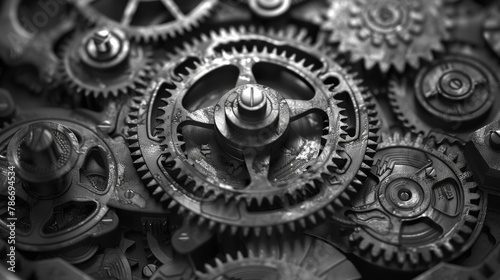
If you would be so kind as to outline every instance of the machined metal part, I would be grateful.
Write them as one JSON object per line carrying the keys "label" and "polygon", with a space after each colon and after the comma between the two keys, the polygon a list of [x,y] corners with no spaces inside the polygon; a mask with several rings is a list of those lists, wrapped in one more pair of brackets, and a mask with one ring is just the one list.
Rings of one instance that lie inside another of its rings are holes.
{"label": "machined metal part", "polygon": [[6,0],[0,4],[0,175],[0,278],[19,280],[106,279],[121,280],[352,279],[495,279],[500,271],[496,260],[500,235],[500,203],[498,159],[500,148],[500,80],[498,0],[143,0]]}

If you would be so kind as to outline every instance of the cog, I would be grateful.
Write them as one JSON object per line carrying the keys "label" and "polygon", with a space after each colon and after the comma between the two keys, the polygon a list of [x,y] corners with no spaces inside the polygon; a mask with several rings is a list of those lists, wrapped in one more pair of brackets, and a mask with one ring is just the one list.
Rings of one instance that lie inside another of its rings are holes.
{"label": "cog", "polygon": [[[365,177],[376,140],[377,121],[372,106],[355,81],[337,64],[332,61],[324,62],[325,53],[306,44],[280,40],[251,32],[219,42],[214,31],[211,42],[216,42],[208,49],[215,50],[216,56],[199,59],[194,65],[194,69],[187,68],[173,81],[161,80],[150,86],[152,101],[137,100],[131,107],[129,138],[130,147],[138,169],[148,187],[172,208],[177,207],[181,213],[186,211],[201,224],[208,223],[210,229],[229,230],[234,234],[238,231],[259,234],[263,230],[270,234],[276,227],[280,232],[314,224],[337,206],[343,205]],[[264,117],[258,127],[244,125],[239,117],[233,118],[229,127],[221,123],[221,114],[232,109],[225,105],[248,90],[263,95],[267,102],[258,109],[239,108],[245,114]],[[241,145],[241,139],[230,135],[238,129],[242,134],[265,128],[275,132],[269,139],[254,138],[254,142]],[[297,55],[301,49],[310,50],[314,55],[297,62]],[[257,148],[259,153],[250,153],[240,146]],[[257,50],[255,41],[266,44],[263,49]],[[197,91],[197,85],[204,85],[204,93]],[[290,86],[294,79],[301,84],[296,87]],[[276,108],[281,103],[279,110],[269,110],[268,105]],[[296,51],[285,51],[285,44]],[[281,74],[289,82],[279,81]],[[310,199],[315,199],[315,205],[307,203]],[[296,95],[282,97],[281,93]],[[240,50],[232,49],[240,43]],[[313,101],[300,100],[305,97]],[[220,35],[229,33],[221,30]],[[263,71],[270,68],[271,72]]]}
{"label": "cog", "polygon": [[206,0],[202,1],[190,0],[131,0],[118,2],[111,0],[86,0],[82,1],[78,0],[70,0],[79,11],[89,22],[122,30],[135,41],[140,41],[145,43],[154,42],[183,34],[198,26],[206,18],[210,15],[217,5],[218,0]]}
{"label": "cog", "polygon": [[361,276],[354,266],[343,254],[328,243],[316,238],[305,236],[304,240],[296,241],[291,241],[261,242],[251,241],[246,244],[247,248],[239,251],[233,256],[229,253],[225,255],[225,258],[217,258],[214,262],[214,266],[207,264],[205,266],[205,271],[200,271],[196,272],[198,279],[203,280],[228,279],[238,279],[242,280],[251,279],[279,279],[302,280],[322,280],[361,279]]}
{"label": "cog", "polygon": [[499,78],[497,74],[500,70],[487,54],[478,49],[463,45],[456,45],[451,47],[449,53],[436,60],[431,64],[420,69],[415,79],[408,77],[395,77],[390,81],[389,99],[395,113],[403,125],[415,133],[427,133],[434,130],[438,130],[454,135],[466,141],[472,132],[497,118],[499,114],[500,98],[495,98]]}
{"label": "cog", "polygon": [[360,225],[349,236],[351,246],[355,246],[355,254],[381,267],[406,271],[416,271],[425,269],[441,261],[448,261],[462,254],[470,247],[477,237],[483,224],[485,215],[486,199],[473,180],[471,173],[467,171],[461,156],[447,151],[446,146],[435,146],[434,142],[426,140],[421,136],[395,134],[391,136],[384,136],[375,156],[372,172],[376,178],[367,178],[363,189],[353,201],[353,207],[345,213]]}
{"label": "cog", "polygon": [[332,43],[338,43],[340,52],[345,53],[350,53],[352,61],[364,60],[365,69],[372,69],[377,65],[383,73],[388,72],[392,66],[399,72],[404,72],[407,63],[410,67],[418,68],[420,64],[420,59],[432,60],[433,56],[432,52],[445,50],[441,41],[449,37],[447,29],[448,22],[443,17],[441,1],[428,1],[420,0],[410,1],[388,0],[342,0],[340,1],[333,1],[326,15],[327,19],[322,27],[328,31],[332,32],[328,40]]}
{"label": "cog", "polygon": [[117,97],[120,95],[130,94],[138,88],[144,88],[149,74],[152,70],[152,59],[149,51],[129,42],[124,33],[118,29],[98,28],[81,32],[73,38],[63,47],[61,63],[59,68],[62,78],[71,93],[82,94],[86,97],[99,98]]}
{"label": "cog", "polygon": [[[67,256],[77,262],[85,259],[95,253],[93,245],[87,246],[83,242],[102,236],[115,229],[118,224],[118,216],[107,206],[113,195],[118,175],[115,159],[109,145],[113,143],[95,128],[89,120],[70,111],[51,108],[47,110],[33,110],[17,119],[10,125],[2,130],[0,137],[0,181],[3,186],[0,190],[0,234],[4,236],[8,235],[9,218],[16,217],[16,246],[21,250],[32,252],[54,253],[62,257]],[[15,186],[16,208],[15,213],[8,211],[9,191],[8,186]],[[16,181],[8,184],[9,166],[15,166]],[[81,253],[78,259],[74,259],[69,249],[89,253],[84,258]]]}

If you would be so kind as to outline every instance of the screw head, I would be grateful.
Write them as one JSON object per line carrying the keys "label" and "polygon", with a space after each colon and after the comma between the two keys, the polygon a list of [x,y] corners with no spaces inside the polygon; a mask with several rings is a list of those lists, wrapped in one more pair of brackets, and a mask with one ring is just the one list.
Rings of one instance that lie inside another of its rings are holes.
{"label": "screw head", "polygon": [[495,130],[490,133],[490,144],[493,148],[498,149],[500,149],[500,128],[499,130]]}
{"label": "screw head", "polygon": [[144,266],[142,272],[144,277],[152,277],[155,272],[156,272],[157,268],[157,266],[153,264],[148,264]]}
{"label": "screw head", "polygon": [[427,167],[425,170],[426,177],[427,176],[432,178],[436,177],[436,171],[434,167]]}
{"label": "screw head", "polygon": [[251,85],[247,85],[240,93],[238,99],[238,109],[240,113],[248,117],[254,118],[260,116],[263,111],[264,113],[266,108],[267,102],[267,97],[265,92],[261,88]]}

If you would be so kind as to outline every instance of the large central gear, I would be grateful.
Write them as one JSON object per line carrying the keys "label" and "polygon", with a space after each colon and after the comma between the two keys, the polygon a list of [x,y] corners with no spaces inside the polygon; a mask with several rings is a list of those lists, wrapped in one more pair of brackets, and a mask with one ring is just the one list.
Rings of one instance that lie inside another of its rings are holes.
{"label": "large central gear", "polygon": [[124,1],[102,0],[72,0],[73,3],[80,12],[88,21],[109,27],[118,28],[124,30],[133,40],[138,41],[148,42],[175,36],[181,34],[199,25],[204,18],[208,17],[217,4],[218,0],[206,0],[202,1],[190,0],[132,0]]}
{"label": "large central gear", "polygon": [[352,61],[364,60],[366,69],[370,69],[377,65],[385,73],[393,66],[398,72],[403,72],[408,64],[416,69],[420,64],[420,59],[431,60],[433,51],[444,51],[442,40],[448,38],[447,24],[443,17],[440,1],[429,1],[419,0],[411,1],[389,0],[343,0],[339,1],[333,1],[327,15],[327,20],[322,27],[332,32],[329,41],[333,43],[338,43],[341,52],[350,53]]}
{"label": "large central gear", "polygon": [[[313,224],[350,198],[347,193],[354,193],[357,186],[367,170],[374,142],[376,121],[355,81],[338,65],[331,60],[313,70],[314,64],[307,66],[307,59],[297,61],[294,51],[287,52],[277,46],[287,43],[282,41],[258,50],[255,43],[240,40],[239,44],[248,44],[239,51],[235,49],[197,62],[193,67],[180,70],[183,74],[174,81],[160,81],[153,89],[153,99],[149,104],[149,114],[155,114],[160,99],[166,104],[158,118],[157,134],[162,140],[163,157],[149,161],[150,151],[146,150],[142,126],[130,130],[133,155],[142,155],[138,160],[146,165],[137,166],[141,170],[148,169],[154,179],[147,182],[149,186],[160,185],[155,193],[167,192],[164,199],[196,216],[200,222],[209,221],[209,226],[224,230],[260,233],[261,229],[269,233],[276,227],[281,231]],[[138,124],[145,122],[139,111]]]}
{"label": "large central gear", "polygon": [[350,240],[357,249],[355,253],[378,265],[401,270],[412,271],[425,269],[438,262],[450,260],[465,252],[472,244],[476,238],[484,221],[486,200],[474,181],[470,172],[465,172],[466,167],[461,155],[448,152],[446,146],[436,146],[429,140],[424,140],[422,136],[415,137],[410,134],[403,136],[395,134],[382,140],[374,158],[375,162],[372,171],[376,177],[367,179],[363,189],[353,201],[353,208],[346,212],[359,226],[350,236]]}

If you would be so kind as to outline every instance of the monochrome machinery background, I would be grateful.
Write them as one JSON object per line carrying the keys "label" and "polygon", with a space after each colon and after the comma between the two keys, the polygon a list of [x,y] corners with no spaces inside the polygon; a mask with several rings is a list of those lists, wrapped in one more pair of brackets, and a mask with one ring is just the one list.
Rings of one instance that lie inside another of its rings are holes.
{"label": "monochrome machinery background", "polygon": [[194,279],[233,280],[282,279],[298,280],[413,279],[500,279],[500,1],[490,0],[20,0],[3,0],[0,9],[0,279],[86,279],[167,280]]}

